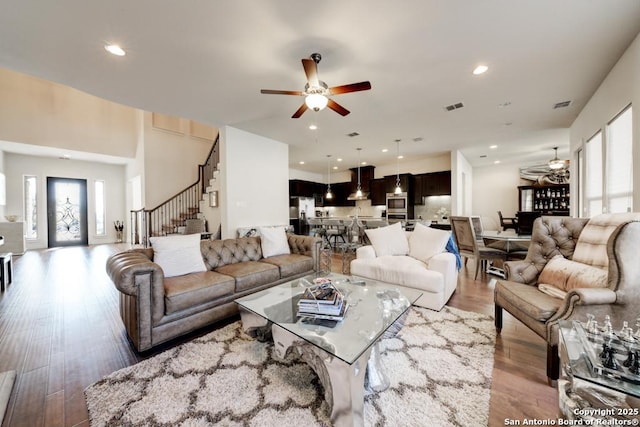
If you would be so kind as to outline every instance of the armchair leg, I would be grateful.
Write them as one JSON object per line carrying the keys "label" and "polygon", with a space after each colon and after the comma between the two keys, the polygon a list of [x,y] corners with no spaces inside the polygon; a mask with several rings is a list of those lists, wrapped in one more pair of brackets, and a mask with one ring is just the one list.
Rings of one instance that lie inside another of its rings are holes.
{"label": "armchair leg", "polygon": [[497,304],[495,304],[495,314],[494,318],[495,326],[497,333],[500,334],[502,327],[503,318],[503,314],[502,307]]}
{"label": "armchair leg", "polygon": [[557,345],[553,345],[547,344],[547,375],[550,385],[554,381],[558,380],[559,376],[559,369],[560,365]]}

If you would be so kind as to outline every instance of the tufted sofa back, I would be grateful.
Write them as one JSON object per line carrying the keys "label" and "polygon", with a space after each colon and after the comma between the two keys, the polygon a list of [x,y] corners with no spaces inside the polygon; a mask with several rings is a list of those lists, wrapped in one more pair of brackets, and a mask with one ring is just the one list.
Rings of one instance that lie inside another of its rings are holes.
{"label": "tufted sofa back", "polygon": [[525,261],[518,263],[517,269],[512,269],[509,262],[505,263],[505,268],[509,279],[523,283],[534,284],[545,265],[552,257],[559,254],[568,259],[572,259],[577,242],[589,218],[577,218],[554,216],[544,216],[534,220],[531,243]]}
{"label": "tufted sofa back", "polygon": [[247,237],[242,238],[219,240],[205,240],[201,241],[201,250],[206,266],[210,270],[226,265],[247,261],[259,261],[262,257],[262,251],[259,237]]}

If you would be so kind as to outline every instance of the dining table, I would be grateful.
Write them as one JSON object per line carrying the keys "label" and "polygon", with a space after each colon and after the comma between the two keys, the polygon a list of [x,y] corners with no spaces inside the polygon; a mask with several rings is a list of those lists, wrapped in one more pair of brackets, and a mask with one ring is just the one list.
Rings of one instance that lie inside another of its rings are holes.
{"label": "dining table", "polygon": [[[511,232],[506,232],[499,230],[487,230],[480,233],[485,246],[488,247],[504,250],[507,254],[507,258],[516,256],[517,255],[521,256],[525,255],[531,242],[531,235],[518,234]],[[486,273],[496,275],[506,279],[506,274],[503,266],[490,263],[487,268]]]}

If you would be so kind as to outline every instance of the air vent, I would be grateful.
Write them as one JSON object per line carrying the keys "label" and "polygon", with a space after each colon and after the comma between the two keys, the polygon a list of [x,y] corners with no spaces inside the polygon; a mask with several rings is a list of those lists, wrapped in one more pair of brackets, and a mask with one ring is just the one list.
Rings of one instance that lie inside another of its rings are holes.
{"label": "air vent", "polygon": [[350,137],[355,137],[361,135],[357,132],[352,132],[346,135]]}
{"label": "air vent", "polygon": [[462,102],[457,102],[459,103],[452,104],[444,107],[445,110],[448,111],[453,111],[457,109],[463,108],[464,106]]}
{"label": "air vent", "polygon": [[423,141],[423,137],[416,137],[414,138],[413,139],[414,142],[419,142]]}
{"label": "air vent", "polygon": [[559,102],[555,104],[554,103],[553,109],[564,108],[565,108],[570,106],[572,101],[562,101],[564,102]]}

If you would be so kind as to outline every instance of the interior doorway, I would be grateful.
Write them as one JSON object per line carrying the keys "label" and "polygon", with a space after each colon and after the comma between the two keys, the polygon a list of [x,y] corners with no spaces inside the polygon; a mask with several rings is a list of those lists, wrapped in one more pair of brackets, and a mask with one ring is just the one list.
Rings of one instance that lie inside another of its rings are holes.
{"label": "interior doorway", "polygon": [[47,211],[48,233],[48,247],[54,247],[80,245],[88,245],[87,208],[87,184],[85,179],[79,179],[47,177]]}

